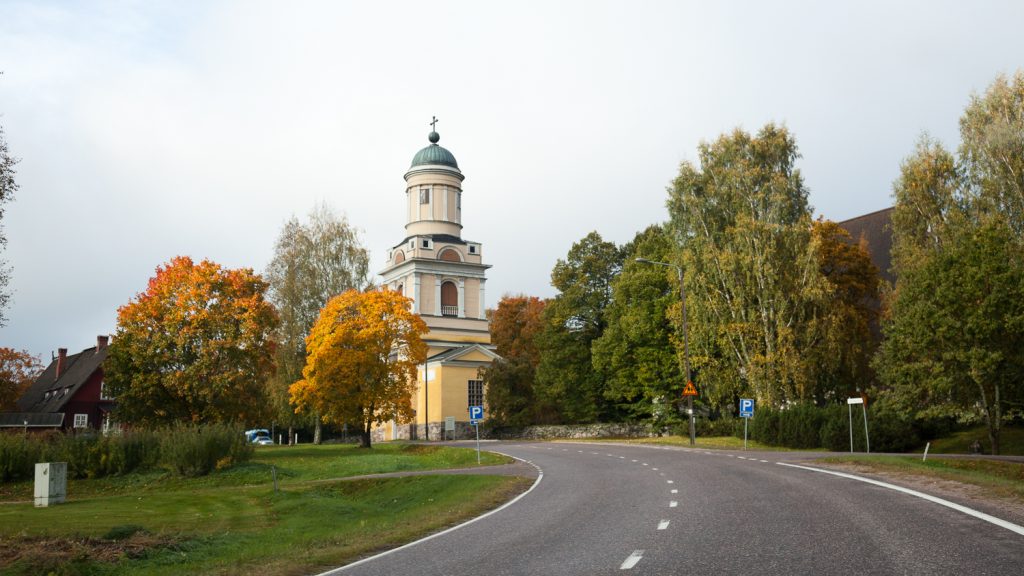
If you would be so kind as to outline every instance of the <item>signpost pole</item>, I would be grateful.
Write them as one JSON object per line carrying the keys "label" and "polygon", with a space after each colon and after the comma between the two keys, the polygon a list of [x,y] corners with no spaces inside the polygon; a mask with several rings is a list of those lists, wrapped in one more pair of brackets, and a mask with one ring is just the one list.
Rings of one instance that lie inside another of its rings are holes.
{"label": "signpost pole", "polygon": [[866,414],[866,403],[862,404],[865,431],[866,451],[868,453],[870,453],[870,444],[868,432],[868,424]]}
{"label": "signpost pole", "polygon": [[469,409],[471,423],[474,427],[476,432],[477,458],[479,466],[481,461],[480,454],[479,426],[479,422],[483,419],[484,415],[482,406],[470,406]]}
{"label": "signpost pole", "polygon": [[476,446],[478,465],[481,463],[480,452],[479,428],[479,423],[475,421],[474,426],[476,430]]}
{"label": "signpost pole", "polygon": [[747,450],[748,442],[748,427],[749,421],[753,416],[755,399],[740,399],[739,404],[739,414],[744,420],[744,450]]}
{"label": "signpost pole", "polygon": [[749,418],[745,418],[744,421],[744,450],[747,450],[747,434]]}
{"label": "signpost pole", "polygon": [[848,408],[850,435],[850,452],[854,452],[853,443],[852,418],[852,404],[861,404],[863,409],[865,430],[866,452],[870,454],[870,445],[868,435],[868,429],[866,413],[866,403],[863,397],[853,397],[847,399]]}
{"label": "signpost pole", "polygon": [[850,441],[850,452],[853,453],[854,451],[853,441],[852,422],[852,404],[848,404],[849,419]]}

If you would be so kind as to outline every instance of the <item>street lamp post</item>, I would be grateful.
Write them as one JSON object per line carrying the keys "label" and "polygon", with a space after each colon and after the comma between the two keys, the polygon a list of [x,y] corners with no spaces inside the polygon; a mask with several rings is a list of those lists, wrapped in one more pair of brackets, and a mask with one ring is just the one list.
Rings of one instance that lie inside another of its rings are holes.
{"label": "street lamp post", "polygon": [[[691,381],[691,370],[689,360],[688,331],[687,313],[683,271],[682,267],[674,264],[654,261],[643,258],[635,258],[636,262],[661,266],[675,268],[678,274],[680,290],[682,315],[682,326],[684,345],[684,352],[683,356],[685,373],[685,380],[688,385]],[[693,408],[693,396],[687,396],[687,405],[689,420],[689,445],[695,446],[695,424]]]}

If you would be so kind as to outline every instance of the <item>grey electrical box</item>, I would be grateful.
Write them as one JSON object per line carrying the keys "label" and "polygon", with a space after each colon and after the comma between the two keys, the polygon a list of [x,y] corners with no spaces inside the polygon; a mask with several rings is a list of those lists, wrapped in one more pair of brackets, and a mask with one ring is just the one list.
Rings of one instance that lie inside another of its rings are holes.
{"label": "grey electrical box", "polygon": [[55,504],[63,503],[66,497],[67,477],[67,462],[51,462],[49,463],[36,463],[35,468],[35,480],[34,499],[36,507],[45,507]]}

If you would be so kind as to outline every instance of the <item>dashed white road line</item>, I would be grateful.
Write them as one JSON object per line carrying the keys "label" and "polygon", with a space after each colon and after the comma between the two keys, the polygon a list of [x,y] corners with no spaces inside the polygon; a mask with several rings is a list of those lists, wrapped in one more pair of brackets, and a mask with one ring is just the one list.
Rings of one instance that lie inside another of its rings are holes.
{"label": "dashed white road line", "polygon": [[672,500],[671,502],[670,500],[669,506],[670,508],[674,508],[678,506],[678,502],[674,500]]}
{"label": "dashed white road line", "polygon": [[667,483],[670,484],[674,484],[674,481],[672,480],[667,480]]}
{"label": "dashed white road line", "polygon": [[775,462],[779,465],[806,470],[842,477],[875,485],[918,497],[955,510],[1001,527],[1024,536],[1024,526],[1017,525],[962,505],[927,494],[892,484],[850,474],[817,468],[781,462]]}
{"label": "dashed white road line", "polygon": [[760,460],[760,462],[764,463],[768,463],[768,461],[766,460]]}
{"label": "dashed white road line", "polygon": [[659,469],[655,467],[651,469],[654,471],[658,471]]}
{"label": "dashed white road line", "polygon": [[636,550],[621,564],[620,569],[625,570],[631,569],[641,560],[644,550]]}
{"label": "dashed white road line", "polygon": [[672,489],[670,492],[673,494],[677,494],[678,493],[678,489]]}
{"label": "dashed white road line", "polygon": [[657,530],[663,530],[667,529],[670,523],[670,520],[664,520],[664,519],[659,522]]}

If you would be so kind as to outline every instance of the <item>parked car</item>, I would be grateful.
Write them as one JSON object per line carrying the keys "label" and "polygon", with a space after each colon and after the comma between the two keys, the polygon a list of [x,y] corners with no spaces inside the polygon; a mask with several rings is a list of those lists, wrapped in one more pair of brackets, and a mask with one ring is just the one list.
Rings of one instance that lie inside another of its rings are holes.
{"label": "parked car", "polygon": [[273,445],[274,443],[268,430],[264,429],[252,429],[245,432],[246,440],[254,444],[261,445]]}

